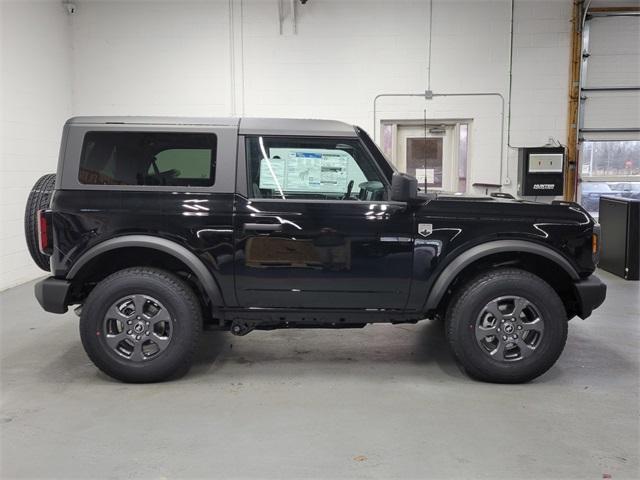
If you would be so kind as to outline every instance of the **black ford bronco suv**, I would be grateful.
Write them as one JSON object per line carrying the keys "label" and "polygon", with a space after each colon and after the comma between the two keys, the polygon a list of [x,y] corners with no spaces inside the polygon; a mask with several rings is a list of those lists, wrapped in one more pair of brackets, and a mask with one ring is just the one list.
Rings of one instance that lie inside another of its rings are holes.
{"label": "black ford bronco suv", "polygon": [[82,343],[91,360],[108,375],[127,382],[151,382],[179,376],[188,370],[203,327],[226,329],[239,336],[254,330],[301,327],[352,328],[378,322],[413,323],[426,318],[442,318],[446,323],[446,334],[456,358],[472,377],[486,381],[512,383],[529,381],[549,369],[561,354],[567,337],[567,322],[576,315],[584,319],[605,300],[606,286],[593,274],[598,258],[599,228],[585,210],[575,203],[558,201],[547,204],[516,200],[507,195],[477,197],[418,192],[416,178],[395,171],[364,130],[340,122],[319,120],[151,118],[139,117],[84,117],[70,119],[64,127],[57,174],[41,177],[28,199],[25,230],[34,261],[53,274],[35,285],[36,298],[47,312],[64,313],[70,305],[77,305]]}

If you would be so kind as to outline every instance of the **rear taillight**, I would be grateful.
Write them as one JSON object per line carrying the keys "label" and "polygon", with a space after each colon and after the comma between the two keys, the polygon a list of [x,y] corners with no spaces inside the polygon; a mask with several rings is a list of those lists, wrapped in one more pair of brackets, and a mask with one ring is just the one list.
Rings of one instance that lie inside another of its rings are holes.
{"label": "rear taillight", "polygon": [[38,232],[39,251],[46,255],[51,255],[52,251],[51,224],[51,210],[40,210],[37,212]]}

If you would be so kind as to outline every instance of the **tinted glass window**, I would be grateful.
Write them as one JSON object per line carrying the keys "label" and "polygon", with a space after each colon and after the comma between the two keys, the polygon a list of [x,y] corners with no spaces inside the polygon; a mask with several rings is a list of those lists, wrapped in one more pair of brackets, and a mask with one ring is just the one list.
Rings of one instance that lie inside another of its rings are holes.
{"label": "tinted glass window", "polygon": [[640,178],[640,141],[586,141],[582,143],[581,164],[581,174],[583,178],[592,177],[615,176],[634,176]]}
{"label": "tinted glass window", "polygon": [[79,181],[85,184],[108,185],[175,186],[210,186],[214,184],[215,170],[216,136],[212,134],[161,132],[89,132],[85,135],[79,173]]}
{"label": "tinted glass window", "polygon": [[386,198],[386,187],[381,174],[367,151],[358,140],[290,137],[248,137],[246,141],[246,149],[249,168],[249,195],[254,198],[369,200],[382,200]]}
{"label": "tinted glass window", "polygon": [[640,198],[640,141],[585,141],[581,143],[580,170],[582,183],[580,189],[580,203],[597,219],[599,212],[599,201],[601,196],[631,198]]}

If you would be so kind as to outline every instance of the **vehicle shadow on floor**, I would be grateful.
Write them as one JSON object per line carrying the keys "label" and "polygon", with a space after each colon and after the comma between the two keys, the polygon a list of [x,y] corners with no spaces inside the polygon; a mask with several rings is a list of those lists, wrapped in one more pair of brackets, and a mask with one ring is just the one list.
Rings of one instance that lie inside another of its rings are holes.
{"label": "vehicle shadow on floor", "polygon": [[[316,371],[319,366],[330,369],[332,374],[349,376],[380,367],[387,367],[387,374],[429,376],[439,370],[446,377],[463,380],[467,378],[453,357],[445,337],[443,322],[423,321],[417,325],[373,326],[352,330],[327,330],[299,329],[253,332],[244,337],[236,337],[227,332],[217,331],[205,332],[198,348],[192,369],[182,380],[201,382],[223,370],[235,375],[245,372],[248,376],[278,373],[277,367],[294,368],[298,371]],[[20,351],[20,358],[30,358],[30,365],[39,365],[36,375],[39,381],[61,385],[79,382],[118,382],[98,371],[85,354],[79,341],[71,342],[55,356],[47,356],[43,347],[37,341]],[[564,381],[565,375],[575,375],[575,363],[584,361],[580,352],[589,352],[589,358],[607,359],[591,367],[608,371],[614,368],[618,371],[629,361],[607,345],[593,337],[575,331],[569,337],[567,348],[558,365],[534,382],[555,383]],[[12,377],[14,368],[23,369],[27,367],[12,364],[21,360],[10,356],[3,359],[1,373],[3,386]]]}
{"label": "vehicle shadow on floor", "polygon": [[269,371],[268,366],[295,364],[297,368],[313,370],[320,364],[348,375],[353,374],[354,369],[383,365],[392,367],[399,364],[399,371],[405,371],[407,365],[420,366],[433,365],[448,376],[461,378],[465,376],[452,355],[445,337],[443,322],[425,321],[417,325],[369,326],[362,329],[333,330],[329,329],[297,329],[253,332],[244,337],[236,337],[227,332],[206,332],[202,341],[189,377],[213,374],[224,367],[239,366],[261,366],[260,371]]}

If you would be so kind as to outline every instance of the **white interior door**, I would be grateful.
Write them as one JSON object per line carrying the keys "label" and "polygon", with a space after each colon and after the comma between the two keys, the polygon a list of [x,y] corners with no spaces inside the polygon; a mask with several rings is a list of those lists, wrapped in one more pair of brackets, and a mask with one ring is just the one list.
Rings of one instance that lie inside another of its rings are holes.
{"label": "white interior door", "polygon": [[455,126],[427,126],[426,135],[424,126],[398,126],[397,135],[397,151],[395,157],[396,167],[401,171],[415,176],[421,189],[444,191],[457,191],[457,171],[456,152],[453,146],[453,141]]}

